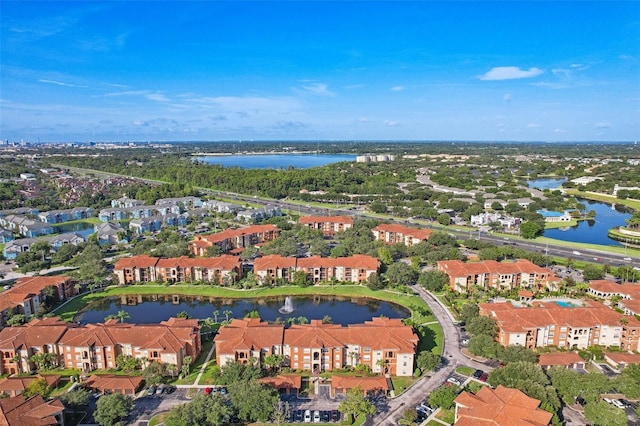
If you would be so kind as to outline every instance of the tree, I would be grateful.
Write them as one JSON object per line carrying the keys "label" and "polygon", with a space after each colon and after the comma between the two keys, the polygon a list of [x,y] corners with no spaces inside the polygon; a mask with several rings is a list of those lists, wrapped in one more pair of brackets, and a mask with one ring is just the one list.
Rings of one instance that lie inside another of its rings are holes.
{"label": "tree", "polygon": [[218,257],[225,253],[224,252],[222,248],[217,244],[213,244],[212,246],[208,247],[206,251],[206,255],[209,257]]}
{"label": "tree", "polygon": [[290,414],[290,409],[289,402],[278,401],[275,405],[273,410],[271,420],[278,426],[284,423],[286,423],[289,418]]}
{"label": "tree", "polygon": [[252,364],[242,364],[235,362],[230,362],[221,367],[220,366],[219,376],[215,378],[217,383],[223,385],[229,385],[236,382],[256,380],[261,377],[261,372],[259,368]]}
{"label": "tree", "polygon": [[493,318],[486,316],[478,316],[473,318],[466,324],[466,328],[469,333],[473,336],[484,334],[492,337],[496,335],[495,334],[497,329],[496,322]]}
{"label": "tree", "polygon": [[73,244],[64,244],[51,256],[51,260],[53,264],[60,264],[68,261],[72,259],[74,255],[78,253],[79,247]]}
{"label": "tree", "polygon": [[466,303],[461,309],[459,313],[459,318],[462,322],[466,324],[472,319],[479,315],[479,308],[478,304],[474,303]]}
{"label": "tree", "polygon": [[122,324],[125,320],[126,319],[130,318],[130,314],[127,312],[123,310],[119,310],[116,315],[116,316]]}
{"label": "tree", "polygon": [[493,337],[485,334],[480,334],[471,337],[469,341],[468,348],[472,354],[482,356],[488,358],[497,358],[501,351],[501,347],[498,342],[495,342]]}
{"label": "tree", "polygon": [[403,262],[396,262],[389,266],[385,274],[386,279],[390,282],[395,284],[402,285],[412,285],[416,283],[418,277],[418,273],[409,266]]}
{"label": "tree", "polygon": [[91,391],[81,388],[77,388],[72,391],[63,393],[58,397],[67,409],[74,411],[83,409],[89,405],[91,396]]}
{"label": "tree", "polygon": [[229,317],[233,312],[230,310],[224,310],[223,313],[224,316],[225,314],[225,318],[227,322],[229,321]]}
{"label": "tree", "polygon": [[398,422],[399,425],[413,426],[415,423],[417,419],[417,411],[413,408],[408,408],[403,411],[401,419]]}
{"label": "tree", "polygon": [[298,270],[300,271],[295,271],[293,274],[293,280],[292,280],[294,284],[300,287],[307,287],[312,284],[311,283],[308,277],[306,272],[302,270]]}
{"label": "tree", "polygon": [[37,379],[28,384],[23,392],[23,395],[26,399],[36,395],[40,395],[45,398],[48,397],[52,390],[48,384],[45,378],[41,378]]}
{"label": "tree", "polygon": [[129,355],[120,354],[116,358],[116,364],[118,368],[122,370],[127,372],[131,372],[138,368],[139,364],[139,360]]}
{"label": "tree", "polygon": [[265,422],[269,420],[276,404],[279,402],[279,396],[277,390],[272,387],[265,385],[254,380],[249,381],[241,381],[229,384],[229,390],[230,400],[233,406],[237,411],[238,417],[246,422],[253,422],[258,421]]}
{"label": "tree", "polygon": [[589,403],[585,406],[584,413],[585,418],[599,426],[624,426],[628,425],[626,413],[623,410],[612,405],[604,401],[597,401]]}
{"label": "tree", "polygon": [[520,225],[520,232],[522,237],[526,239],[532,239],[536,238],[540,234],[541,234],[544,228],[540,227],[539,223],[533,222],[525,222]]}
{"label": "tree", "polygon": [[221,426],[230,424],[230,420],[233,414],[233,408],[227,404],[225,398],[217,394],[207,396],[202,393],[198,393],[189,404],[182,404],[172,408],[164,422],[165,426]]}
{"label": "tree", "polygon": [[219,310],[214,310],[213,312],[214,318],[214,320],[217,324],[218,322],[218,315],[220,314]]}
{"label": "tree", "polygon": [[444,409],[449,409],[453,406],[457,393],[458,387],[451,385],[452,386],[443,385],[438,388],[432,392],[429,396],[429,402],[430,406],[435,407],[440,407]]}
{"label": "tree", "polygon": [[285,356],[283,355],[282,355],[271,354],[266,356],[263,360],[263,364],[269,369],[277,369],[283,364],[285,360]]}
{"label": "tree", "polygon": [[424,350],[419,353],[416,360],[416,365],[421,369],[423,373],[426,371],[430,371],[436,368],[440,364],[441,360],[441,356],[432,352]]}
{"label": "tree", "polygon": [[150,363],[143,371],[143,377],[147,385],[156,385],[160,384],[163,380],[166,369],[164,364],[155,361]]}
{"label": "tree", "polygon": [[44,353],[40,352],[33,354],[30,358],[29,356],[29,361],[35,364],[38,370],[45,369],[49,369],[55,366],[54,364],[57,358],[54,353]]}
{"label": "tree", "polygon": [[102,258],[102,253],[96,241],[89,241],[86,245],[82,252],[74,258],[74,264],[79,267],[73,272],[80,282],[87,283],[101,284],[109,273],[106,264]]}
{"label": "tree", "polygon": [[536,363],[537,361],[537,354],[532,350],[522,346],[517,346],[511,345],[506,347],[502,350],[499,358],[502,362],[506,364],[512,362],[523,361],[527,362]]}
{"label": "tree", "polygon": [[441,271],[431,270],[420,273],[418,280],[418,284],[427,290],[433,292],[440,292],[445,286],[449,280],[447,274]]}
{"label": "tree", "polygon": [[188,319],[190,318],[190,315],[184,310],[176,314],[176,316],[177,318]]}
{"label": "tree", "polygon": [[368,277],[367,282],[367,287],[372,290],[380,290],[385,288],[386,286],[384,281],[380,276],[378,273],[374,272]]}
{"label": "tree", "polygon": [[368,400],[363,397],[363,391],[359,386],[348,390],[345,397],[339,404],[338,409],[347,416],[351,416],[351,423],[353,423],[353,419],[361,415],[375,414],[377,408]]}
{"label": "tree", "polygon": [[133,408],[133,401],[131,397],[123,395],[119,393],[113,393],[101,397],[96,404],[97,407],[94,413],[94,419],[100,426],[111,426],[116,424],[121,419],[129,414]]}
{"label": "tree", "polygon": [[181,368],[181,372],[184,377],[188,376],[190,373],[190,369],[192,361],[193,363],[193,358],[190,356],[185,356],[183,359],[183,363]]}
{"label": "tree", "polygon": [[603,268],[596,265],[591,264],[587,264],[583,270],[583,278],[588,281],[593,280],[600,280],[604,278],[605,274]]}

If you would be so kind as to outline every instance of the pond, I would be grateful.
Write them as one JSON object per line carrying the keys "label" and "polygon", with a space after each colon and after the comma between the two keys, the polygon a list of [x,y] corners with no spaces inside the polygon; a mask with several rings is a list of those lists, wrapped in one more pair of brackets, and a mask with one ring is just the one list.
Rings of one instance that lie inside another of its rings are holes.
{"label": "pond", "polygon": [[565,241],[606,245],[622,246],[622,244],[608,237],[608,229],[626,225],[626,220],[631,217],[629,209],[621,205],[612,205],[600,202],[582,199],[578,199],[581,203],[585,204],[587,211],[594,210],[596,215],[594,220],[588,220],[579,222],[577,226],[562,228],[544,230],[543,236]]}
{"label": "pond", "polygon": [[405,307],[391,303],[372,299],[326,296],[292,297],[293,311],[287,315],[278,311],[285,305],[285,297],[245,299],[226,299],[197,296],[161,295],[124,295],[116,297],[110,297],[91,304],[76,316],[75,320],[84,323],[103,322],[106,316],[115,314],[122,309],[129,314],[130,318],[126,319],[126,323],[158,323],[185,311],[192,318],[203,319],[209,317],[214,319],[214,311],[218,311],[218,321],[226,319],[225,310],[230,318],[242,318],[255,309],[263,320],[274,321],[279,317],[285,321],[289,318],[305,317],[309,320],[316,319],[321,320],[328,315],[333,323],[343,325],[359,323],[381,316],[392,318],[408,318],[411,314]]}
{"label": "pond", "polygon": [[536,188],[541,190],[548,189],[553,189],[560,188],[563,183],[567,181],[567,178],[542,178],[538,179],[532,180],[527,181],[529,188]]}
{"label": "pond", "polygon": [[333,163],[347,161],[351,162],[356,160],[356,155],[344,154],[258,154],[254,155],[227,155],[205,156],[197,157],[194,159],[209,164],[221,165],[225,167],[239,167],[249,169],[257,169],[280,168],[284,169],[291,167],[303,169],[322,166]]}
{"label": "pond", "polygon": [[90,235],[94,233],[94,225],[90,223],[86,222],[74,222],[70,223],[55,224],[51,225],[56,233],[72,233],[70,232],[80,234],[86,241]]}

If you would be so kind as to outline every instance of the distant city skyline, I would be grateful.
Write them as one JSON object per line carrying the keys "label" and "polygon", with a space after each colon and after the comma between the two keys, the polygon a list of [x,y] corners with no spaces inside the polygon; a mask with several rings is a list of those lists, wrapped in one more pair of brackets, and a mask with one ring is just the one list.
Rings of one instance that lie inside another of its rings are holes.
{"label": "distant city skyline", "polygon": [[316,1],[58,2],[0,2],[0,139],[14,141],[44,142],[133,141],[302,140],[557,141],[634,141],[640,139],[640,3],[633,1],[548,2]]}

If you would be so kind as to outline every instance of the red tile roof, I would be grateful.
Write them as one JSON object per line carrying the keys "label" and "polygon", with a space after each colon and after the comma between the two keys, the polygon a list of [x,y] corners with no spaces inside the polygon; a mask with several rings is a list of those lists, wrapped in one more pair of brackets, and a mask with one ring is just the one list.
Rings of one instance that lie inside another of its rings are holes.
{"label": "red tile roof", "polygon": [[358,387],[365,393],[371,391],[381,390],[388,391],[389,389],[386,378],[382,376],[367,377],[349,376],[343,376],[333,375],[331,385],[332,389],[342,389],[346,390]]}
{"label": "red tile roof", "polygon": [[39,376],[25,377],[9,377],[0,379],[0,392],[7,392],[7,394],[11,394],[22,393],[27,386],[32,382],[39,379],[44,378],[49,386],[54,386],[60,381],[61,375],[46,375],[42,376],[38,375]]}
{"label": "red tile roof", "polygon": [[456,413],[457,417],[455,424],[461,426],[482,425],[511,426],[522,426],[549,425],[553,414],[538,408],[540,401],[529,397],[519,390],[507,388],[500,385],[494,390],[488,387],[482,387],[475,395],[466,391],[460,394],[455,400],[457,407]]}
{"label": "red tile roof", "polygon": [[303,269],[321,268],[327,268],[346,267],[354,269],[378,270],[380,266],[380,262],[374,257],[359,254],[348,257],[328,258],[314,256],[301,258],[285,257],[277,255],[270,255],[255,259],[254,264],[254,271],[263,271],[268,269],[305,268]]}
{"label": "red tile roof", "polygon": [[635,353],[619,352],[607,352],[603,354],[617,364],[621,363],[628,364],[640,364],[640,354]]}
{"label": "red tile roof", "polygon": [[0,299],[0,312],[13,307],[36,295],[39,295],[46,287],[53,286],[58,287],[73,279],[69,276],[37,276],[35,277],[26,277],[18,279],[13,287],[3,292],[2,293]]}
{"label": "red tile roof", "polygon": [[218,333],[214,339],[216,346],[216,350],[217,354],[234,354],[236,350],[259,350],[263,348],[269,348],[275,345],[279,345],[283,340],[284,326],[263,322],[258,318],[247,318],[243,319],[233,319],[229,325],[221,327]]}
{"label": "red tile roof", "polygon": [[138,255],[134,256],[125,258],[121,258],[115,263],[114,268],[116,270],[121,270],[127,268],[147,268],[154,267],[160,258],[144,255]]}
{"label": "red tile roof", "polygon": [[606,293],[612,295],[620,294],[625,295],[632,299],[640,299],[640,284],[624,283],[626,284],[619,284],[613,281],[607,280],[592,280],[589,285],[590,289],[592,289],[598,292]]}
{"label": "red tile roof", "polygon": [[21,396],[0,399],[0,424],[5,424],[11,426],[21,426],[25,425],[38,426],[56,426],[59,424],[54,415],[64,412],[64,406],[57,398],[47,402],[39,395],[26,399]]}
{"label": "red tile roof", "polygon": [[585,360],[580,357],[577,352],[555,352],[553,353],[546,353],[540,354],[538,360],[538,364],[543,367],[554,366],[572,366],[575,364],[584,364]]}
{"label": "red tile roof", "polygon": [[41,348],[46,345],[52,344],[56,344],[69,326],[69,324],[59,320],[58,318],[47,318],[40,320],[33,320],[22,326],[6,327],[0,331],[0,350],[13,350],[37,347]]}
{"label": "red tile roof", "polygon": [[353,224],[353,219],[348,216],[305,216],[299,218],[299,223],[302,224],[328,223],[336,223]]}
{"label": "red tile roof", "polygon": [[278,375],[274,377],[264,377],[257,380],[260,382],[269,385],[277,389],[286,389],[297,390],[302,387],[302,379],[300,375]]}
{"label": "red tile roof", "polygon": [[414,238],[422,240],[427,240],[430,236],[433,230],[427,229],[422,229],[412,228],[404,226],[397,224],[381,224],[372,229],[372,231],[384,232],[400,234]]}
{"label": "red tile roof", "polygon": [[246,235],[269,233],[270,232],[276,232],[279,230],[276,225],[268,224],[262,225],[253,225],[248,227],[235,229],[227,229],[221,232],[213,234],[199,236],[193,241],[190,243],[192,244],[198,241],[206,241],[210,243],[216,243],[224,241],[228,239],[232,239]]}
{"label": "red tile roof", "polygon": [[107,375],[91,375],[83,384],[83,386],[89,388],[97,390],[104,393],[105,391],[114,392],[119,392],[123,390],[128,394],[134,393],[142,386],[143,378],[139,376],[129,376]]}

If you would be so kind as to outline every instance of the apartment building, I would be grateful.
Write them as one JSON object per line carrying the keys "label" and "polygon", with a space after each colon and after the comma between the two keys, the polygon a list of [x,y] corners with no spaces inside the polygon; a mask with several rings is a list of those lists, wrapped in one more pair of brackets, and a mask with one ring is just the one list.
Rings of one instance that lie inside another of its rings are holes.
{"label": "apartment building", "polygon": [[332,236],[337,233],[353,227],[353,219],[348,216],[305,216],[300,218],[299,219],[299,224],[304,225],[312,229],[322,231],[324,236]]}
{"label": "apartment building", "polygon": [[503,346],[518,345],[533,349],[540,347],[553,346],[570,349],[584,349],[593,345],[610,346],[621,346],[623,339],[623,324],[626,317],[598,302],[586,300],[582,306],[564,306],[554,302],[534,302],[532,307],[517,307],[509,302],[480,304],[480,314],[488,316],[496,320],[498,331],[497,341]]}
{"label": "apartment building", "polygon": [[621,309],[625,315],[640,315],[640,285],[629,283],[619,284],[615,282],[607,280],[591,280],[588,292],[593,296],[606,299],[610,299],[615,296],[622,298],[617,303],[617,307]]}
{"label": "apartment building", "polygon": [[508,289],[525,288],[538,291],[544,288],[555,289],[561,280],[551,270],[536,265],[525,259],[500,262],[489,260],[478,262],[465,262],[458,260],[437,261],[437,270],[446,273],[449,278],[449,285],[453,291],[464,293],[471,291],[476,287],[485,290],[492,288],[502,290]]}
{"label": "apartment building", "polygon": [[413,374],[414,358],[418,342],[418,337],[410,326],[404,325],[400,319],[374,318],[364,323],[346,326],[335,324],[324,324],[319,320],[312,320],[310,324],[296,325],[286,328],[282,325],[269,325],[258,319],[235,319],[227,326],[222,327],[215,338],[217,363],[221,366],[229,362],[249,363],[254,362],[261,364],[266,356],[271,354],[284,355],[285,365],[293,369],[311,371],[316,373],[341,369],[347,366],[366,365],[376,372],[399,376],[409,376]]}
{"label": "apartment building", "polygon": [[540,426],[550,424],[553,414],[539,408],[541,401],[528,396],[518,389],[508,388],[500,385],[495,389],[484,386],[475,394],[465,391],[455,398],[455,425],[460,426],[485,425],[536,425]]}
{"label": "apartment building", "polygon": [[62,402],[57,398],[45,401],[41,395],[36,395],[29,398],[18,396],[0,399],[0,426],[16,426],[27,425],[50,426],[57,426],[65,424],[64,413],[65,408]]}
{"label": "apartment building", "polygon": [[18,279],[13,287],[4,291],[0,300],[0,326],[4,325],[11,312],[17,310],[17,312],[28,317],[37,313],[38,309],[45,298],[45,290],[49,287],[53,288],[58,301],[63,301],[77,294],[75,287],[75,283],[70,276],[38,276],[34,277],[26,277]]}
{"label": "apartment building", "polygon": [[233,229],[228,229],[219,233],[207,235],[196,236],[194,240],[189,243],[189,252],[196,256],[205,256],[208,248],[213,246],[214,244],[220,246],[223,252],[241,253],[244,248],[259,245],[273,240],[279,236],[280,231],[275,225],[267,224],[265,225],[255,225],[243,228]]}
{"label": "apartment building", "polygon": [[119,284],[124,285],[140,282],[161,281],[173,283],[198,281],[213,282],[219,284],[225,284],[242,278],[242,265],[239,257],[230,255],[208,258],[190,258],[185,256],[178,258],[158,258],[145,255],[140,255],[127,258],[122,258],[117,261],[114,267],[114,272],[118,278]]}
{"label": "apartment building", "polygon": [[388,244],[395,244],[399,243],[408,246],[412,246],[418,244],[423,241],[427,241],[432,232],[430,229],[420,229],[412,228],[396,224],[381,224],[371,230],[374,236],[375,240],[382,241]]}
{"label": "apartment building", "polygon": [[313,283],[333,280],[360,283],[366,282],[371,274],[378,272],[381,263],[376,258],[365,255],[354,255],[349,257],[327,258],[316,256],[301,258],[285,257],[277,255],[270,255],[254,259],[254,274],[261,283],[266,283],[276,280],[291,281],[295,272],[300,271],[306,272],[309,281]]}
{"label": "apartment building", "polygon": [[180,369],[186,356],[190,356],[195,360],[201,349],[199,328],[197,319],[184,319],[172,318],[159,324],[126,324],[111,320],[104,323],[80,325],[67,323],[55,318],[46,318],[41,320],[34,320],[23,326],[6,328],[0,331],[0,374],[11,374],[32,371],[36,366],[31,359],[34,354],[43,353],[52,354],[51,364],[71,368],[78,368],[86,372],[98,369],[115,368],[117,356],[121,354],[141,359],[175,365]]}

